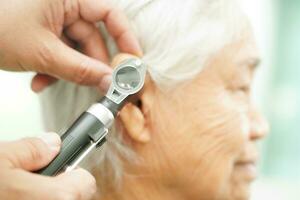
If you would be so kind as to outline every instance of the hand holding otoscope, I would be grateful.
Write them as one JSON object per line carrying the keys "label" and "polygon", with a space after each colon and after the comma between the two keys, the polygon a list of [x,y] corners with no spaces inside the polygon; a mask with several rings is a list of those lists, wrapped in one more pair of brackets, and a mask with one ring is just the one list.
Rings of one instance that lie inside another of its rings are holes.
{"label": "hand holding otoscope", "polygon": [[[0,0],[0,70],[15,71],[29,71],[36,72],[31,85],[33,91],[40,92],[53,83],[58,79],[62,79],[85,85],[94,86],[103,91],[107,90],[111,71],[110,67],[105,63],[108,59],[106,46],[101,39],[101,34],[92,24],[103,22],[121,52],[136,55],[142,55],[141,49],[125,14],[108,1],[91,0],[85,1],[76,0],[72,1],[54,0],[35,1],[31,0],[20,1]],[[60,149],[60,138],[55,134],[45,134],[44,139],[29,138],[13,141],[0,141],[0,199],[7,200],[56,200],[67,199],[86,200],[91,198],[96,189],[95,178],[85,170],[79,169],[54,177],[40,176],[29,171],[35,171],[49,163],[56,155]],[[63,138],[62,153],[69,149],[64,147],[66,142]],[[77,5],[78,9],[70,9],[70,3]],[[82,137],[76,145],[81,145],[86,137]],[[79,134],[80,127],[77,127],[75,132]],[[82,152],[83,145],[76,153]],[[9,84],[6,89],[11,89]],[[74,140],[69,144],[73,145]]]}
{"label": "hand holding otoscope", "polygon": [[67,131],[61,136],[62,144],[61,151],[51,163],[46,167],[37,172],[38,173],[44,175],[53,176],[63,171],[73,170],[91,151],[98,147],[102,146],[105,142],[105,138],[119,110],[137,93],[141,90],[144,84],[146,72],[146,66],[139,58],[132,58],[124,61],[115,68],[112,75],[112,83],[106,95],[98,102],[93,105],[79,117]]}

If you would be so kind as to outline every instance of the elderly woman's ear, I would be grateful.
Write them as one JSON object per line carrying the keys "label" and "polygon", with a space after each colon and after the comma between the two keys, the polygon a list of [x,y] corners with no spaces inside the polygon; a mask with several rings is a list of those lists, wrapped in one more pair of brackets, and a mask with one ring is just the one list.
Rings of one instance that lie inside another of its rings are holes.
{"label": "elderly woman's ear", "polygon": [[[124,134],[126,134],[133,142],[142,143],[146,143],[150,141],[151,137],[149,123],[148,122],[149,118],[148,114],[153,101],[154,84],[151,80],[149,76],[147,76],[145,82],[143,89],[139,94],[137,103],[133,104],[134,103],[128,103],[120,112],[119,117],[125,130]],[[129,54],[119,54],[115,56],[111,64],[113,68],[115,67],[124,60],[130,58],[137,57]]]}
{"label": "elderly woman's ear", "polygon": [[120,112],[120,119],[125,130],[125,134],[127,134],[132,141],[138,143],[146,143],[150,141],[151,137],[150,125],[149,120],[150,120],[149,111],[151,109],[154,98],[154,94],[155,89],[154,84],[147,76],[143,90],[139,94],[137,103],[133,104],[134,103],[128,103]]}
{"label": "elderly woman's ear", "polygon": [[124,135],[125,134],[127,134],[131,140],[135,143],[145,143],[149,141],[150,141],[150,136],[149,127],[147,127],[146,118],[144,114],[140,108],[136,105],[130,103],[125,106],[120,113],[120,118],[125,129]]}

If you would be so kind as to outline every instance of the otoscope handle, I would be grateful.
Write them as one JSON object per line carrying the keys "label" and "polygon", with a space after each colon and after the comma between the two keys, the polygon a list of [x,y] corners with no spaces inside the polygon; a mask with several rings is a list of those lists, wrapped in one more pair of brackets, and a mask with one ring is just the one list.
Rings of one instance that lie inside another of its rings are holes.
{"label": "otoscope handle", "polygon": [[[107,130],[103,123],[95,116],[88,112],[84,112],[73,124],[65,133],[61,136],[62,144],[60,152],[54,160],[46,167],[37,172],[42,175],[53,176],[66,169],[76,159],[92,144],[94,144],[98,141],[98,145],[104,143],[105,137]],[[99,138],[101,141],[99,142]]]}
{"label": "otoscope handle", "polygon": [[57,157],[46,167],[37,172],[40,174],[51,176],[58,174],[58,173],[67,169],[72,169],[94,148],[101,145],[105,139],[108,128],[110,128],[117,114],[125,104],[128,101],[135,101],[132,97],[140,91],[144,85],[146,72],[146,66],[140,59],[127,59],[116,67],[112,75],[112,83],[106,95],[97,103],[93,105],[77,119],[69,129],[62,135],[62,145],[61,150]]}

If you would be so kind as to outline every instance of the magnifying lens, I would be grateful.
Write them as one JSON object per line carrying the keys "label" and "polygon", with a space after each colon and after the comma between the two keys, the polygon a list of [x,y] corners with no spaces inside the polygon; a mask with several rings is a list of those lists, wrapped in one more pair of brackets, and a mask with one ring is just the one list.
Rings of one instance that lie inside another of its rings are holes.
{"label": "magnifying lens", "polygon": [[144,85],[146,70],[146,65],[139,59],[134,58],[126,60],[117,66],[113,72],[112,77],[112,83],[106,95],[98,102],[94,104],[78,118],[66,132],[61,136],[62,144],[61,151],[53,161],[49,165],[37,172],[40,174],[50,176],[54,176],[61,172],[71,170],[77,167],[80,162],[93,150],[103,145],[106,140],[105,138],[108,133],[108,130],[111,126],[119,110],[125,105],[129,98],[140,91]]}

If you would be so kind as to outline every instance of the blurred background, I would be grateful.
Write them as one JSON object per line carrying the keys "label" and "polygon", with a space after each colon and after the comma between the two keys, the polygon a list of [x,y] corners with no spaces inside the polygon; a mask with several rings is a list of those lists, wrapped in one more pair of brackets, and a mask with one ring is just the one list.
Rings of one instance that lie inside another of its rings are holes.
{"label": "blurred background", "polygon": [[260,146],[262,155],[260,165],[261,176],[254,185],[252,200],[261,200],[265,199],[280,200],[300,200],[300,194],[300,127],[300,58],[299,54],[300,46],[300,0],[243,0],[244,11],[248,14],[253,25],[258,43],[260,48],[263,61],[256,77],[254,95],[255,101],[264,112],[270,122],[271,128],[270,134]]}
{"label": "blurred background", "polygon": [[[268,199],[277,200],[300,200],[300,136],[300,99],[300,53],[300,37],[300,0],[242,0],[242,4],[254,27],[254,31],[260,48],[263,61],[260,68],[257,72],[255,83],[254,95],[255,101],[270,121],[271,127],[271,131],[268,137],[260,146],[262,154],[260,165],[261,176],[253,186],[253,194],[251,200],[264,200]],[[38,96],[30,90],[30,81],[33,73],[12,73],[0,71],[0,90],[2,94],[0,98],[0,140],[11,140],[26,136],[34,136],[43,133]]]}

